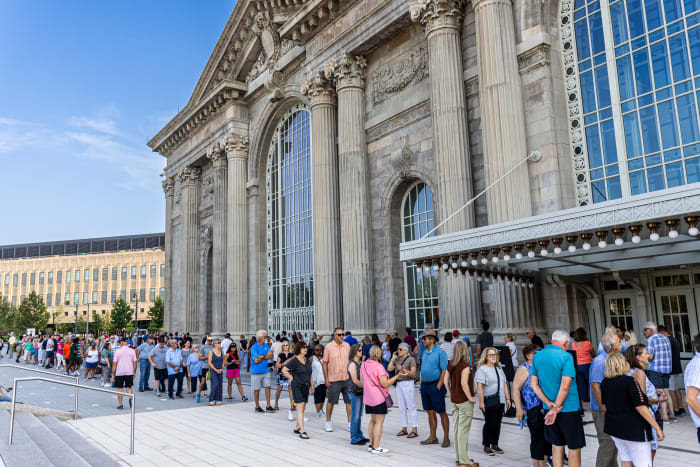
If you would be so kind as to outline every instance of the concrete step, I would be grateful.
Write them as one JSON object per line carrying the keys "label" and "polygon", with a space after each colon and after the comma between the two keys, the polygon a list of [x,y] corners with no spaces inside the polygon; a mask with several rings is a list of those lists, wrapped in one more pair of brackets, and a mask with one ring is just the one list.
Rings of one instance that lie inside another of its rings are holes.
{"label": "concrete step", "polygon": [[12,446],[8,444],[10,413],[5,410],[0,410],[0,455],[6,467],[22,467],[30,464],[34,467],[53,467],[54,465],[35,442],[32,436],[27,433],[22,425],[15,419],[13,442]]}
{"label": "concrete step", "polygon": [[117,467],[121,465],[120,463],[94,443],[80,434],[68,423],[61,421],[54,417],[41,417],[37,419],[51,431],[59,434],[65,442],[69,444],[74,451],[91,465],[98,465],[101,467]]}
{"label": "concrete step", "polygon": [[[89,443],[87,440],[82,440],[82,443],[78,443],[67,440],[64,436],[65,429],[61,428],[57,430],[53,430],[40,421],[40,419],[30,413],[15,413],[15,424],[21,426],[48,459],[57,467],[90,467],[91,464],[88,462],[76,452],[75,447],[80,444]],[[67,424],[63,424],[69,430],[73,430]]]}

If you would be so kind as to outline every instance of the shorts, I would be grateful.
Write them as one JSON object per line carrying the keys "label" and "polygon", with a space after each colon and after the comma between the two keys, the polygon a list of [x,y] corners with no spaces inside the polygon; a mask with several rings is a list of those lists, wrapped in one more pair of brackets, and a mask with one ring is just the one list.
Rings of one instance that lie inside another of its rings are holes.
{"label": "shorts", "polygon": [[378,405],[374,406],[364,405],[366,415],[367,414],[380,414],[385,415],[388,413],[388,409],[386,403],[387,402],[384,402]]}
{"label": "shorts", "polygon": [[431,383],[421,383],[420,388],[421,399],[423,410],[429,411],[433,411],[439,414],[446,412],[445,401],[446,388],[444,386],[438,390],[436,381]]}
{"label": "shorts", "polygon": [[229,379],[236,378],[240,378],[240,369],[227,369],[226,372],[226,377]]}
{"label": "shorts", "polygon": [[120,376],[115,376],[114,387],[119,388],[131,388],[133,385],[133,375],[122,375]]}
{"label": "shorts", "polygon": [[669,385],[668,389],[671,390],[684,390],[684,377],[682,373],[679,374],[671,375],[670,374],[669,381]]}
{"label": "shorts", "polygon": [[544,439],[544,415],[542,412],[542,405],[539,405],[528,410],[526,422],[530,432],[530,458],[536,460],[544,460],[546,456],[551,458],[552,452],[552,445]]}
{"label": "shorts", "polygon": [[560,412],[557,416],[555,422],[551,425],[545,425],[544,430],[544,436],[546,441],[556,446],[568,446],[569,449],[580,449],[586,446],[582,420],[579,411],[573,412]]}
{"label": "shorts", "polygon": [[697,436],[698,442],[700,445],[700,427],[698,427],[697,430]]}
{"label": "shorts", "polygon": [[86,367],[87,369],[91,369],[96,368],[97,364],[97,362],[86,362]]}
{"label": "shorts", "polygon": [[654,385],[656,389],[669,389],[669,374],[665,373],[661,373],[651,370],[647,370],[647,376]]}
{"label": "shorts", "polygon": [[339,403],[340,394],[342,393],[343,397],[343,401],[347,404],[350,404],[348,389],[348,379],[343,381],[339,381],[331,382],[328,391],[327,397],[328,403],[335,405]]}
{"label": "shorts", "polygon": [[310,386],[309,384],[297,384],[291,383],[292,397],[295,404],[303,403],[307,403],[309,398]]}
{"label": "shorts", "polygon": [[256,374],[251,374],[251,388],[254,390],[259,390],[263,388],[267,388],[271,387],[271,372]]}
{"label": "shorts", "polygon": [[323,404],[325,400],[326,396],[327,388],[325,384],[321,384],[315,388],[314,393],[314,403],[317,404]]}
{"label": "shorts", "polygon": [[289,379],[281,373],[278,373],[276,378],[277,386],[284,388],[287,388],[290,384]]}
{"label": "shorts", "polygon": [[651,447],[649,442],[630,441],[611,436],[611,438],[616,445],[621,462],[630,462],[637,466],[651,466],[652,464]]}

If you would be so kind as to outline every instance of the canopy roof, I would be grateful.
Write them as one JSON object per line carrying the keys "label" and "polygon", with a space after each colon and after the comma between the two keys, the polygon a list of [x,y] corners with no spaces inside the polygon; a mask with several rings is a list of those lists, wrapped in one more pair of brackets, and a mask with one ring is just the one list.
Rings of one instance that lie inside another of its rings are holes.
{"label": "canopy roof", "polygon": [[602,203],[555,212],[404,243],[400,244],[400,259],[428,267],[458,270],[471,273],[496,274],[503,276],[580,275],[696,263],[700,263],[700,243],[696,243],[698,232],[697,224],[700,214],[700,182],[675,188]]}

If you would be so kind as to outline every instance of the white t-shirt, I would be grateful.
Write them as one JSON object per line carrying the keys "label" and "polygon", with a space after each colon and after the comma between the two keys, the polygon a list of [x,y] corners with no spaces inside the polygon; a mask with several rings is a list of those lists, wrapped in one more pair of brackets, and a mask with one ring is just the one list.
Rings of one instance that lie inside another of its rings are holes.
{"label": "white t-shirt", "polygon": [[312,377],[314,388],[318,387],[320,385],[325,383],[325,378],[324,376],[322,363],[320,359],[314,355],[312,359]]}
{"label": "white t-shirt", "polygon": [[272,344],[271,348],[273,352],[273,360],[276,361],[278,356],[281,351],[282,347],[282,342],[278,341],[276,341]]}
{"label": "white t-shirt", "polygon": [[[700,389],[700,352],[696,352],[696,354],[686,367],[684,379],[686,392],[690,386]],[[689,406],[689,411],[696,428],[700,428],[700,414],[696,414]],[[698,401],[700,401],[700,393],[698,396]]]}
{"label": "white t-shirt", "polygon": [[454,349],[454,343],[452,342],[442,342],[444,343],[440,344],[440,348],[446,353],[448,361],[453,359]]}
{"label": "white t-shirt", "polygon": [[509,349],[511,356],[513,366],[516,371],[519,365],[518,361],[517,348],[514,342],[510,342],[506,343],[506,345]]}
{"label": "white t-shirt", "polygon": [[96,349],[90,349],[89,351],[88,349],[86,360],[85,358],[86,363],[94,363],[98,362],[99,358],[99,351]]}
{"label": "white t-shirt", "polygon": [[225,355],[227,353],[229,348],[232,343],[232,340],[228,338],[225,338],[221,343],[222,350]]}

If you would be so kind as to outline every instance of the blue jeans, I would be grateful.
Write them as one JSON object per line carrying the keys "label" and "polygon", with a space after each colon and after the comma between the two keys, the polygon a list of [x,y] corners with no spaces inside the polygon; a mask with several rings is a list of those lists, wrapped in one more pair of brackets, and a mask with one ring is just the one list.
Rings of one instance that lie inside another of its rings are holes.
{"label": "blue jeans", "polygon": [[139,384],[139,389],[144,389],[148,388],[148,384],[150,377],[151,364],[148,359],[140,359],[139,362],[140,377]]}
{"label": "blue jeans", "polygon": [[361,421],[363,409],[363,397],[354,394],[351,392],[349,393],[351,404],[351,427],[350,431],[351,435],[351,442],[357,442],[361,441],[365,438],[361,431]]}
{"label": "blue jeans", "polygon": [[587,402],[590,400],[589,391],[589,374],[590,364],[582,364],[577,366],[577,375],[576,380],[578,387],[578,391],[582,401]]}

